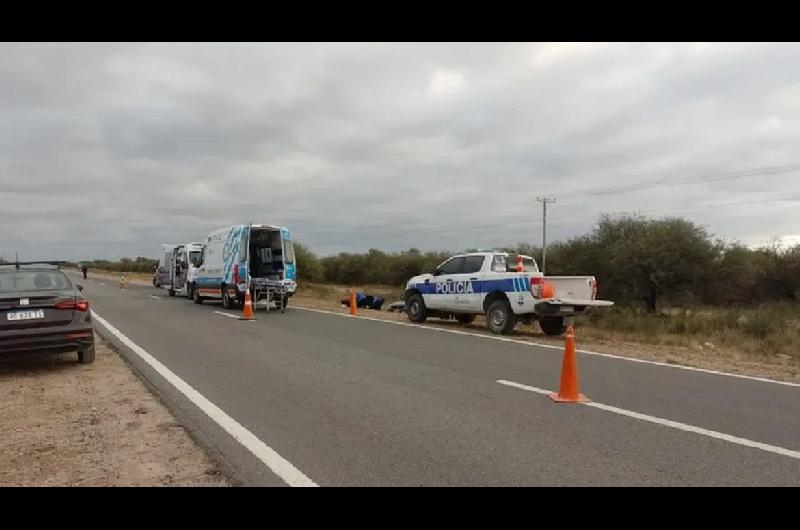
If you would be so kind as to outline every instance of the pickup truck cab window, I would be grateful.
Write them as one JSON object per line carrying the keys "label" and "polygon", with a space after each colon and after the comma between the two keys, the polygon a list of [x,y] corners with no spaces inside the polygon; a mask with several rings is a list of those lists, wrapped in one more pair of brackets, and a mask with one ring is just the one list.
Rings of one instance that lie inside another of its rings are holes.
{"label": "pickup truck cab window", "polygon": [[439,275],[443,275],[454,274],[461,272],[465,257],[454,257],[449,260],[441,265],[437,270]]}
{"label": "pickup truck cab window", "polygon": [[467,256],[464,262],[463,273],[470,274],[476,273],[481,271],[485,258],[484,256],[477,255],[475,256]]}

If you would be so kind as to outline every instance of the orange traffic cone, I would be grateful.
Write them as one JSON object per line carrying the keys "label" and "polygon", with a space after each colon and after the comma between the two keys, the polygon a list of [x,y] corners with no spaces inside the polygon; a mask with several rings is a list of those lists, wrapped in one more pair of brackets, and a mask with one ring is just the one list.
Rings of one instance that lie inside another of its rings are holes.
{"label": "orange traffic cone", "polygon": [[350,307],[350,315],[352,316],[356,316],[357,312],[357,299],[355,290],[353,290],[351,294]]}
{"label": "orange traffic cone", "polygon": [[579,403],[592,401],[579,392],[574,333],[573,327],[570,323],[567,328],[561,378],[559,392],[548,394],[551,399],[556,402],[571,403]]}
{"label": "orange traffic cone", "polygon": [[238,319],[243,320],[255,320],[252,303],[251,297],[249,288],[245,292],[245,299],[243,309],[243,315]]}
{"label": "orange traffic cone", "polygon": [[120,289],[125,289],[125,279],[124,275],[121,275],[120,280]]}
{"label": "orange traffic cone", "polygon": [[523,272],[524,268],[523,267],[523,259],[521,255],[520,254],[517,258],[517,272]]}

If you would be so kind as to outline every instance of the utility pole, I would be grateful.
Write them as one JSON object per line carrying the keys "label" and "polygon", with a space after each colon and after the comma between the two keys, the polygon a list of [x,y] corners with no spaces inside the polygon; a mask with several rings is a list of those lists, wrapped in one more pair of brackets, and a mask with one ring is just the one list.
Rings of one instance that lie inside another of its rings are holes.
{"label": "utility pole", "polygon": [[542,273],[545,274],[546,266],[546,245],[547,247],[546,233],[547,204],[550,203],[556,202],[556,198],[542,196],[541,197],[537,197],[537,201],[543,203],[543,224],[542,247]]}

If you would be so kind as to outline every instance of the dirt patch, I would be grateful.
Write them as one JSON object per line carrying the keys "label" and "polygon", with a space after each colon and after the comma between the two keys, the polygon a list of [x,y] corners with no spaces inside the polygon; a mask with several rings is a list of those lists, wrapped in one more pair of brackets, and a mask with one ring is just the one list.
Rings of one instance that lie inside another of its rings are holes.
{"label": "dirt patch", "polygon": [[78,364],[76,354],[23,356],[0,359],[0,448],[0,486],[154,486],[158,485],[219,486],[230,485],[218,466],[132,372],[115,351],[97,336],[96,361],[88,365]]}
{"label": "dirt patch", "polygon": [[[605,337],[597,330],[581,326],[579,319],[576,324],[576,336],[579,349],[627,357],[726,372],[800,383],[800,362],[787,356],[750,355],[717,345],[697,343],[688,346],[667,344],[650,344],[615,336]],[[303,290],[298,288],[298,294],[293,297],[290,305],[325,310],[345,314],[349,313],[349,308],[343,306],[336,300],[347,291],[340,289],[332,289],[331,296],[325,299],[315,298],[314,293],[302,294]],[[547,336],[542,333],[537,322],[527,326],[520,323],[509,337],[535,343],[562,346],[564,338]],[[478,316],[471,325],[463,325],[451,320],[429,319],[424,325],[491,335],[486,328],[484,316]],[[359,309],[358,315],[386,320],[409,322],[404,313]],[[386,305],[396,300],[389,298]]]}

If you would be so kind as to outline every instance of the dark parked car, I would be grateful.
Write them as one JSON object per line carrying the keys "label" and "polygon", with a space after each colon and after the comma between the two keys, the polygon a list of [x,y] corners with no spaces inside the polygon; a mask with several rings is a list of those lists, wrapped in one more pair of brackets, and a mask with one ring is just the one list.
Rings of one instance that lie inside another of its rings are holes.
{"label": "dark parked car", "polygon": [[64,353],[77,351],[80,363],[92,363],[95,357],[93,328],[88,300],[81,294],[82,286],[74,284],[67,275],[63,273],[58,262],[22,263],[0,264],[0,353]]}

